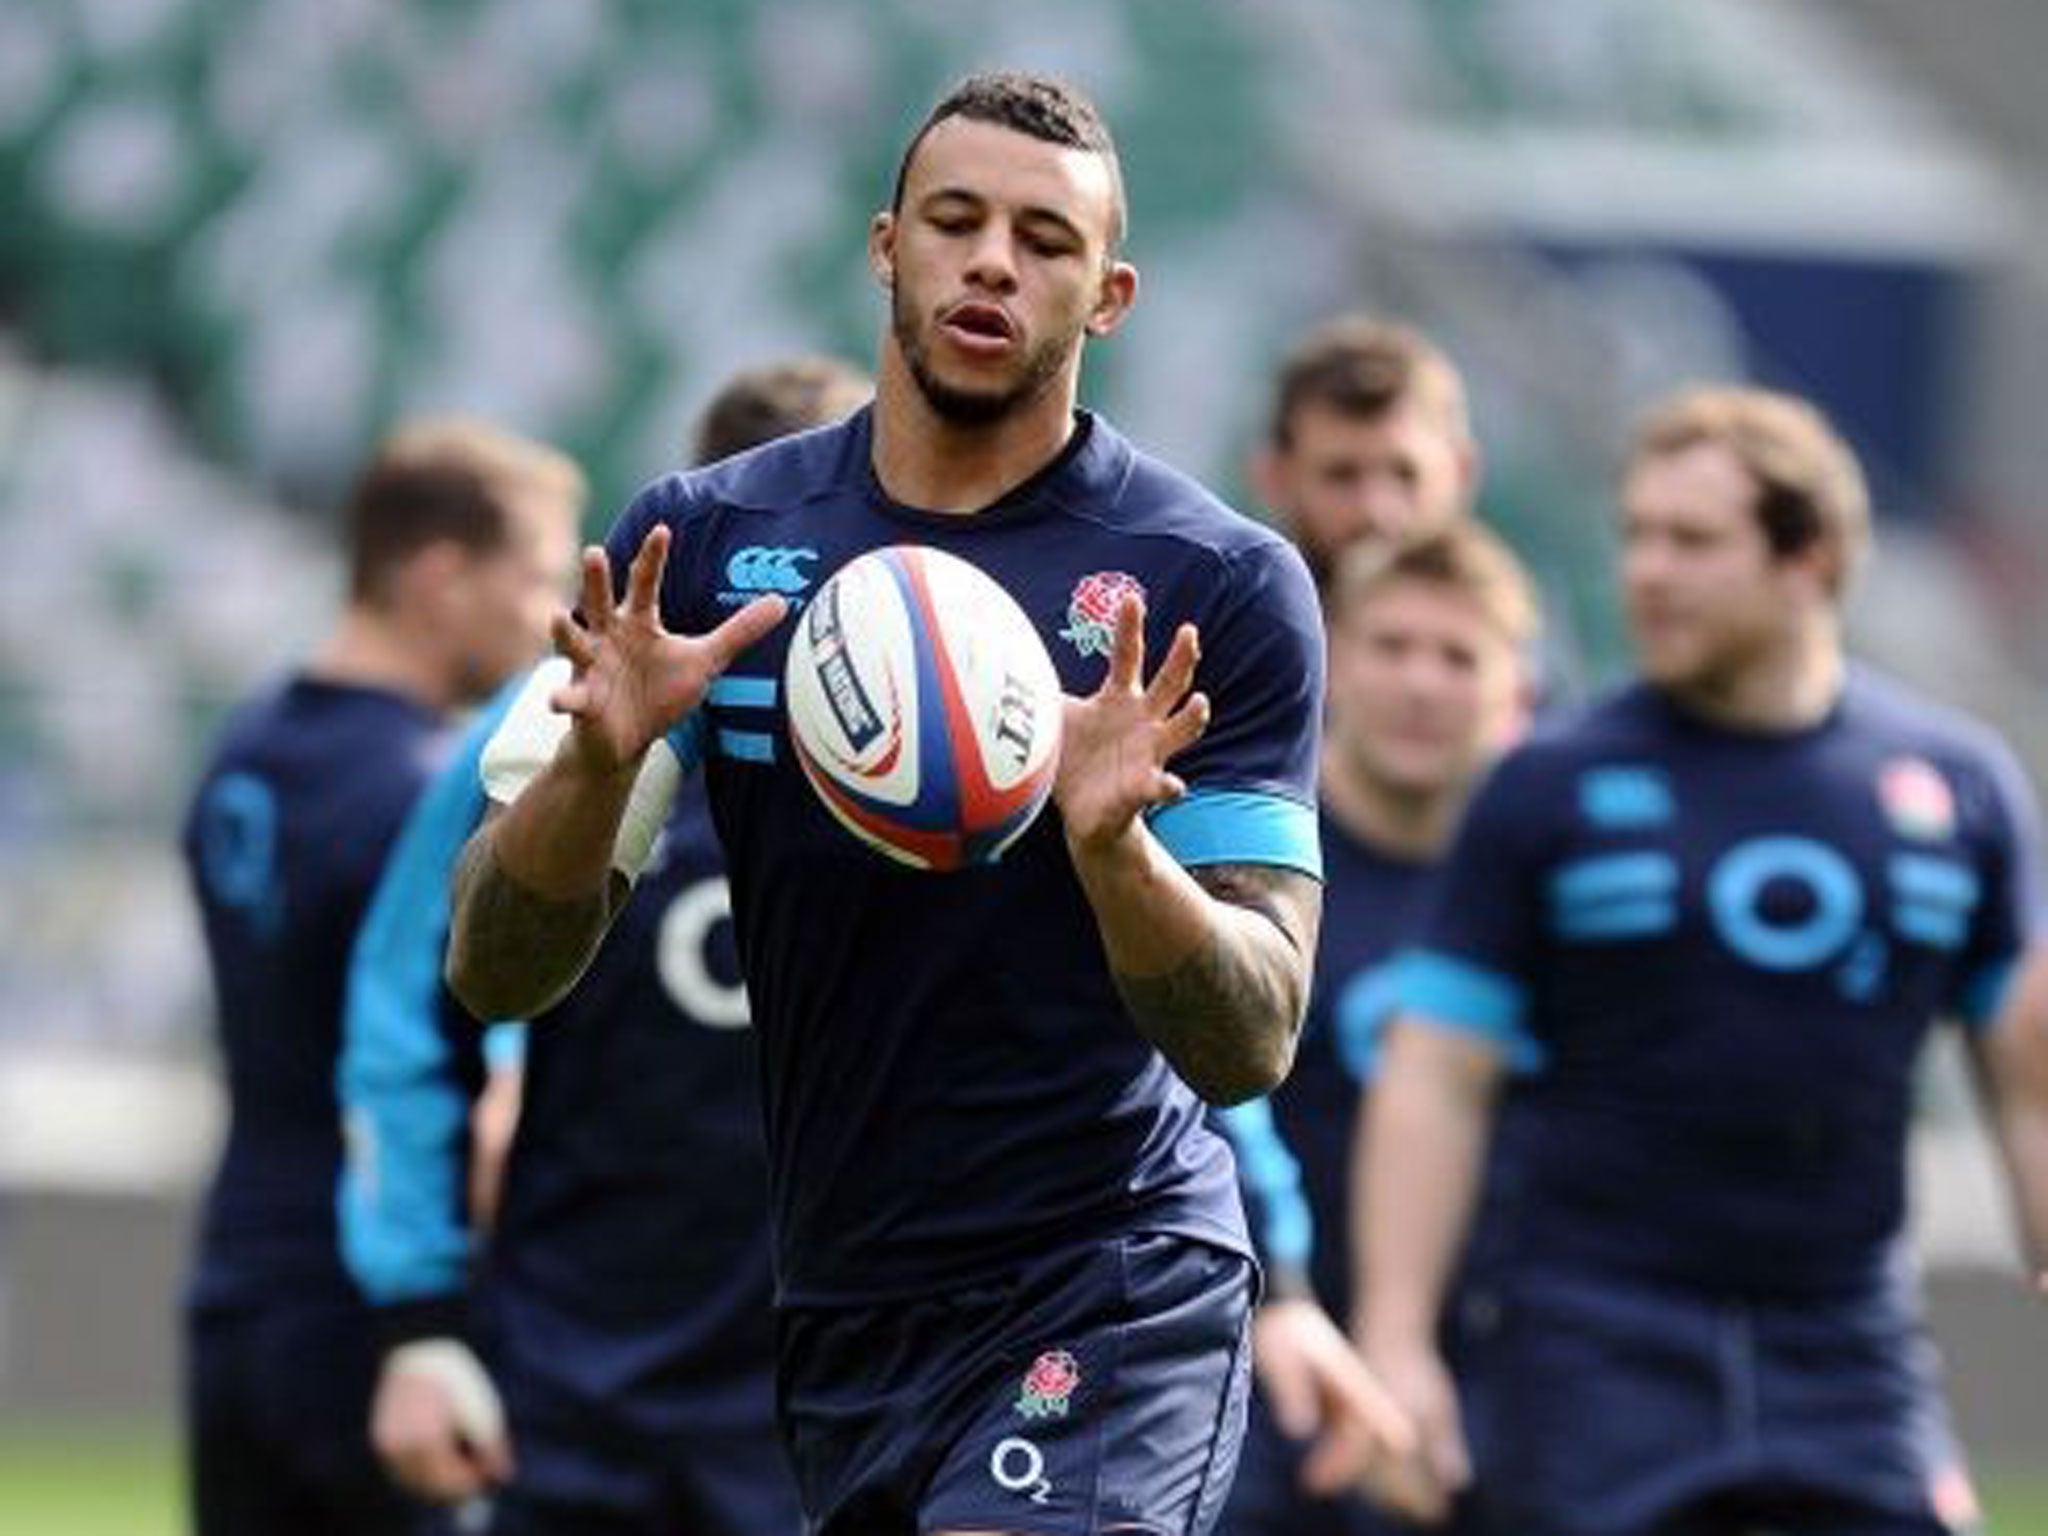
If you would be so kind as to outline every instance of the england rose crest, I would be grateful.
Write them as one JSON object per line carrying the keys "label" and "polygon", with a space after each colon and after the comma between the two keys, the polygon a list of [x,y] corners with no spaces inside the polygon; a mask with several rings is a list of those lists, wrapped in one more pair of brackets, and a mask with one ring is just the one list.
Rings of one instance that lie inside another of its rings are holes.
{"label": "england rose crest", "polygon": [[1038,1356],[1024,1377],[1014,1411],[1027,1418],[1040,1419],[1066,1416],[1071,1395],[1078,1387],[1081,1379],[1078,1364],[1072,1354],[1063,1350],[1047,1350]]}
{"label": "england rose crest", "polygon": [[1102,571],[1083,577],[1076,585],[1070,597],[1066,628],[1060,631],[1060,638],[1070,641],[1082,656],[1110,655],[1117,614],[1127,593],[1145,599],[1144,587],[1137,579],[1124,572]]}

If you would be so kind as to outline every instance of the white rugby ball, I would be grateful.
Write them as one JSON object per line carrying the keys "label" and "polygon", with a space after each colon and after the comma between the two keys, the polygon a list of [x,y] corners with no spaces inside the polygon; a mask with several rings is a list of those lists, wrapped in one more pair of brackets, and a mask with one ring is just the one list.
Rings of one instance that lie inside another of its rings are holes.
{"label": "white rugby ball", "polygon": [[832,574],[797,617],[785,664],[784,687],[790,739],[808,781],[832,816],[863,842],[906,865],[938,872],[991,863],[1029,827],[1050,793],[1058,757],[1064,703],[1057,673],[1034,626],[1004,588],[965,560],[928,546],[896,545],[868,551]]}

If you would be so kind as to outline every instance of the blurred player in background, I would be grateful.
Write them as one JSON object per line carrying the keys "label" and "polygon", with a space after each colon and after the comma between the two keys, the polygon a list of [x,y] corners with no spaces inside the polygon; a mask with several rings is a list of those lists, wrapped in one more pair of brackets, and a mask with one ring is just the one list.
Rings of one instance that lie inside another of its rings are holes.
{"label": "blurred player in background", "polygon": [[[1261,1102],[1230,1113],[1222,1122],[1235,1141],[1269,1284],[1252,1334],[1258,1375],[1243,1467],[1228,1524],[1233,1530],[1361,1520],[1355,1499],[1332,1500],[1361,1422],[1349,1408],[1364,1389],[1365,1369],[1337,1325],[1349,1286],[1338,1284],[1349,1261],[1347,1202],[1331,1198],[1349,1182],[1356,1091],[1328,1021],[1337,984],[1396,935],[1398,914],[1360,922],[1360,912],[1387,894],[1375,867],[1355,896],[1342,888],[1365,867],[1361,860],[1338,858],[1325,871],[1325,905],[1345,916],[1323,930],[1304,1041],[1309,1051],[1271,1109]],[[1462,378],[1439,348],[1411,329],[1356,312],[1317,325],[1291,350],[1275,377],[1267,437],[1250,465],[1251,478],[1319,577],[1327,613],[1336,569],[1360,547],[1374,550],[1465,524],[1476,492],[1480,461],[1470,433]],[[1324,785],[1333,764],[1355,773],[1355,753],[1336,759],[1325,741]],[[1310,1243],[1319,1255],[1320,1286],[1304,1272]],[[1326,790],[1322,831],[1333,831]],[[1455,801],[1464,787],[1440,788]]]}
{"label": "blurred player in background", "polygon": [[[1573,724],[1513,753],[1480,791],[1438,886],[1369,1108],[1363,1203],[1365,1347],[1424,1431],[1413,1471],[1446,1499],[1473,1473],[1486,1528],[1516,1535],[1710,1532],[1941,1533],[1966,1514],[1901,1226],[1914,1059],[1938,1014],[1961,1018],[1984,1073],[2034,1264],[2048,1260],[2048,979],[2041,970],[2034,809],[2012,757],[1991,734],[1844,660],[1839,605],[1871,531],[1863,479],[1851,453],[1815,411],[1790,397],[1736,387],[1688,392],[1651,413],[1622,484],[1622,580],[1641,678]],[[1482,1277],[1457,1302],[1459,1394],[1438,1351],[1438,1327],[1469,1225]]]}
{"label": "blurred player in background", "polygon": [[1420,535],[1357,542],[1339,558],[1324,595],[1331,671],[1319,786],[1327,902],[1315,984],[1294,1072],[1271,1097],[1222,1112],[1239,1154],[1268,1288],[1254,1320],[1258,1381],[1242,1466],[1221,1528],[1226,1536],[1312,1536],[1386,1529],[1348,1480],[1344,1417],[1323,1412],[1320,1382],[1364,1369],[1332,1319],[1350,1317],[1352,1161],[1360,1094],[1391,993],[1392,959],[1414,932],[1426,890],[1476,778],[1525,727],[1531,683],[1527,658],[1539,624],[1534,589],[1507,546],[1474,522],[1454,519]]}
{"label": "blurred player in background", "polygon": [[384,857],[414,799],[447,752],[449,717],[533,662],[571,569],[585,489],[580,471],[554,451],[481,425],[445,420],[403,428],[383,444],[355,487],[347,512],[349,599],[336,627],[308,662],[233,714],[198,788],[183,839],[201,911],[217,1002],[231,1122],[220,1165],[206,1198],[188,1302],[187,1414],[195,1525],[201,1536],[393,1531],[409,1516],[372,1454],[365,1427],[375,1362],[368,1315],[338,1255],[334,1190],[343,1157],[334,1078],[350,949]]}
{"label": "blurred player in background", "polygon": [[[394,850],[358,943],[340,1084],[352,1136],[342,1199],[344,1253],[377,1314],[386,1355],[374,1409],[375,1442],[396,1478],[439,1501],[476,1499],[507,1475],[487,1525],[493,1533],[643,1533],[648,1536],[794,1536],[801,1524],[794,1485],[774,1427],[766,1171],[754,1045],[732,940],[729,891],[705,799],[694,783],[680,790],[653,860],[588,975],[534,1027],[524,1066],[494,1066],[491,1104],[526,1103],[471,1306],[472,1257],[483,1218],[463,1211],[463,1054],[443,1009],[441,974],[452,866],[485,807],[478,758],[521,683],[470,726],[463,748],[421,799]],[[821,357],[740,372],[707,405],[694,444],[700,464],[845,416],[868,399],[869,382],[845,365]],[[524,1036],[507,1024],[493,1042]],[[567,664],[547,664],[558,685]]]}
{"label": "blurred player in background", "polygon": [[[635,789],[676,770],[670,732],[702,746],[763,1053],[777,1268],[780,1408],[812,1533],[1206,1531],[1221,1504],[1241,1430],[1251,1264],[1231,1158],[1200,1107],[1266,1092],[1286,1071],[1307,988],[1320,897],[1312,801],[1323,659],[1314,590],[1294,551],[1075,406],[1083,338],[1114,332],[1136,298],[1136,271],[1118,256],[1126,212],[1114,148],[1092,105],[1041,76],[971,78],[935,107],[904,154],[892,203],[870,225],[869,260],[891,299],[874,407],[846,423],[647,490],[586,565],[580,621],[555,627],[576,672],[549,718],[513,715],[490,749],[519,787],[471,846],[458,886],[449,976],[475,1012],[530,1013],[569,987],[620,901],[646,817]],[[1068,690],[1055,806],[992,868],[934,877],[881,859],[834,824],[788,754],[778,695],[790,604],[862,551],[909,539],[965,556],[1003,584],[1038,625]]]}
{"label": "blurred player in background", "polygon": [[1471,432],[1463,377],[1442,350],[1417,330],[1361,314],[1348,314],[1326,322],[1308,333],[1282,363],[1275,387],[1266,440],[1254,457],[1249,470],[1253,488],[1300,549],[1320,585],[1327,582],[1341,554],[1354,543],[1432,531],[1465,516],[1473,506],[1481,471],[1479,450]]}

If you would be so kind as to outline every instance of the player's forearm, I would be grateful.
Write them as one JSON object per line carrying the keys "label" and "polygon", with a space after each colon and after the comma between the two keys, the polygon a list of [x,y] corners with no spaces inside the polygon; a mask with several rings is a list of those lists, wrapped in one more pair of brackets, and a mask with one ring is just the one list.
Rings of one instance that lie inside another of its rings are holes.
{"label": "player's forearm", "polygon": [[1228,1106],[1269,1091],[1286,1077],[1305,1001],[1313,932],[1303,942],[1263,909],[1263,895],[1242,869],[1204,871],[1216,894],[1181,867],[1140,824],[1112,849],[1074,849],[1075,866],[1096,916],[1113,979],[1133,1021],[1196,1093],[1211,1103]]}
{"label": "player's forearm", "polygon": [[2022,1106],[2008,1106],[1999,1114],[1997,1132],[2009,1179],[2023,1259],[2032,1282],[2048,1290],[2048,1105],[2032,1103]]}
{"label": "player's forearm", "polygon": [[526,1018],[545,1010],[567,992],[588,965],[624,895],[624,880],[613,871],[610,858],[633,775],[596,776],[573,770],[559,760],[532,780],[508,809],[492,818],[469,842],[456,875],[447,972],[450,989],[480,1019]]}
{"label": "player's forearm", "polygon": [[1973,1041],[1978,1083],[2005,1167],[2024,1261],[2035,1284],[2048,1284],[2048,951],[2036,952],[2022,968],[2000,1017]]}
{"label": "player's forearm", "polygon": [[1391,1031],[1380,1069],[1360,1117],[1351,1185],[1359,1205],[1353,1225],[1360,1300],[1354,1329],[1369,1358],[1389,1358],[1418,1349],[1433,1349],[1443,1300],[1469,1228],[1490,1137],[1495,1076],[1471,1045],[1412,1025]]}

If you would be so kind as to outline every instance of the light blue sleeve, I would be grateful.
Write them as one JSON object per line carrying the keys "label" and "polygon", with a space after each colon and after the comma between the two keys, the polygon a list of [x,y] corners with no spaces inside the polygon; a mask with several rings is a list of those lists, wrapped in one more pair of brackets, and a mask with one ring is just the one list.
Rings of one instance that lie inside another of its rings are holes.
{"label": "light blue sleeve", "polygon": [[1232,790],[1195,792],[1146,816],[1150,829],[1176,860],[1188,868],[1227,863],[1277,865],[1320,879],[1322,872],[1317,816],[1311,805],[1272,793]]}
{"label": "light blue sleeve", "polygon": [[465,1211],[470,1101],[443,1025],[441,977],[450,916],[450,883],[460,852],[485,810],[478,767],[483,749],[524,678],[502,691],[468,728],[455,757],[428,786],[412,810],[385,865],[352,953],[337,1080],[347,1150],[337,1195],[342,1257],[368,1301],[380,1305],[458,1294],[465,1289],[472,1241]]}
{"label": "light blue sleeve", "polygon": [[1268,1099],[1260,1098],[1217,1111],[1216,1116],[1236,1151],[1256,1250],[1262,1263],[1272,1270],[1305,1274],[1314,1250],[1314,1218],[1303,1187],[1299,1161],[1283,1139]]}
{"label": "light blue sleeve", "polygon": [[1402,954],[1395,972],[1399,1012],[1416,1016],[1427,1027],[1468,1037],[1492,1049],[1511,1071],[1528,1075],[1543,1070],[1548,1054],[1529,1028],[1527,990],[1515,979],[1477,964],[1440,952],[1418,948]]}

